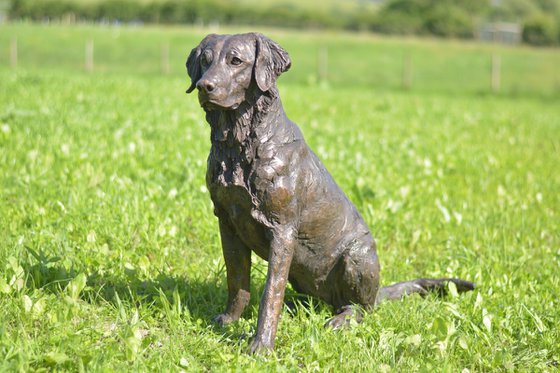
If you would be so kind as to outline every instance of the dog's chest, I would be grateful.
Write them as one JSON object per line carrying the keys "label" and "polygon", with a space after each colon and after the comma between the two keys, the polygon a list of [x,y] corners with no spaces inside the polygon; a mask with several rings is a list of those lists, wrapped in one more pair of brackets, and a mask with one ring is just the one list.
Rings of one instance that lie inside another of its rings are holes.
{"label": "dog's chest", "polygon": [[262,172],[266,168],[263,161],[247,155],[242,152],[225,152],[220,149],[212,149],[208,161],[208,167],[206,179],[208,188],[215,208],[215,214],[222,222],[226,222],[233,227],[237,235],[263,258],[268,258],[268,244],[267,233],[271,224],[269,218],[263,212],[263,196],[267,193],[265,189],[269,186],[266,181],[268,176]]}

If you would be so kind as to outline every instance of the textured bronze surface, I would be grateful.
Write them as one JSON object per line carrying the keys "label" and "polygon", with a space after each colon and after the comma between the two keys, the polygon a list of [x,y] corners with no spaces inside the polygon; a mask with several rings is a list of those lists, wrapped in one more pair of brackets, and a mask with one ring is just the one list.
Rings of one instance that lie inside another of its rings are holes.
{"label": "textured bronze surface", "polygon": [[396,299],[411,293],[423,294],[430,290],[445,291],[447,281],[455,282],[459,291],[474,289],[474,283],[456,279],[422,279],[405,282],[379,289],[379,266],[375,242],[362,217],[335,182],[320,160],[307,145],[298,126],[288,119],[283,109],[276,85],[277,77],[290,68],[291,62],[287,52],[275,42],[260,34],[250,33],[237,35],[209,35],[190,53],[186,65],[192,83],[186,93],[198,89],[198,97],[211,129],[211,142],[206,181],[219,223],[224,257],[227,270],[228,300],[225,311],[214,319],[222,325],[238,320],[249,301],[251,256],[252,251],[268,262],[267,278],[259,309],[257,331],[250,348],[251,352],[273,348],[285,290],[288,280],[296,291],[316,297],[333,306],[336,314],[326,325],[336,328],[345,325],[350,317],[361,318],[355,305],[371,307],[383,299]]}

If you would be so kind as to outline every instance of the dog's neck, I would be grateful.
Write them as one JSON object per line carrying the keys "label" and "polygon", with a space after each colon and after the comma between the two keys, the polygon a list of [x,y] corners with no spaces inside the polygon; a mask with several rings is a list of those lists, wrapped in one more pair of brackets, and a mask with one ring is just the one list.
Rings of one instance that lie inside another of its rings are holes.
{"label": "dog's neck", "polygon": [[255,90],[255,93],[235,109],[219,109],[206,111],[206,119],[211,128],[211,138],[212,146],[227,152],[230,156],[236,153],[238,155],[244,154],[247,157],[252,158],[257,145],[270,139],[276,131],[274,127],[278,122],[274,117],[283,117],[285,114],[279,97],[277,88],[274,87],[265,92]]}
{"label": "dog's neck", "polygon": [[249,178],[252,173],[251,166],[257,156],[257,150],[260,145],[270,141],[279,142],[277,138],[280,137],[280,141],[284,136],[278,136],[284,129],[279,124],[285,115],[276,87],[264,93],[258,90],[237,108],[232,110],[214,110],[206,111],[206,119],[211,127],[211,139],[212,145],[210,159],[214,161],[207,171],[212,175],[211,179],[223,185],[233,184],[242,185],[251,190]]}

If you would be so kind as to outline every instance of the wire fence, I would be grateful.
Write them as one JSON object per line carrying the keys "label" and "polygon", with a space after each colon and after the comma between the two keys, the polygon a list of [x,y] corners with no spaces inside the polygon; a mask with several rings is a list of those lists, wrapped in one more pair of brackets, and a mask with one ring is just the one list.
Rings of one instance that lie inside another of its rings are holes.
{"label": "wire fence", "polygon": [[[366,46],[353,45],[350,49],[335,43],[331,45],[313,45],[309,48],[293,47],[293,54],[290,47],[298,41],[287,41],[294,64],[292,71],[281,78],[283,83],[317,84],[328,86],[367,86],[377,89],[393,89],[422,91],[496,93],[560,94],[560,57],[552,51],[539,52],[521,48],[512,48],[496,52],[489,50],[456,49],[442,52],[431,46],[424,48],[412,44],[396,49],[386,44],[377,51],[369,51]],[[119,37],[103,38],[86,37],[81,40],[67,35],[65,45],[57,45],[61,40],[50,42],[51,48],[40,45],[34,40],[14,36],[8,39],[7,54],[5,60],[0,54],[0,66],[4,64],[14,69],[50,68],[101,74],[106,73],[117,73],[179,75],[185,76],[185,63],[188,53],[197,41],[179,41],[173,38],[154,38],[150,40],[122,41]],[[366,51],[366,55],[361,55],[362,51]]]}

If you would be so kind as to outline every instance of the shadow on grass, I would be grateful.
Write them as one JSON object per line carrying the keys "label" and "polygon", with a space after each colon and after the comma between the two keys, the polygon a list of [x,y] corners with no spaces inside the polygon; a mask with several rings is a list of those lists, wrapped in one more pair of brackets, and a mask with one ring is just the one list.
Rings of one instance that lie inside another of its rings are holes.
{"label": "shadow on grass", "polygon": [[[116,306],[120,303],[135,307],[144,307],[157,312],[165,311],[170,307],[176,310],[188,312],[192,318],[199,319],[206,324],[210,324],[212,316],[222,311],[227,299],[227,291],[219,278],[208,277],[207,279],[189,278],[172,274],[160,273],[155,276],[143,275],[140,271],[124,268],[123,270],[103,271],[97,271],[89,274],[84,288],[80,290],[80,299],[93,304],[112,304]],[[28,290],[38,289],[59,295],[65,295],[67,286],[83,272],[82,268],[69,267],[63,263],[60,257],[47,255],[46,253],[28,248],[29,255],[20,258],[18,265],[23,270],[25,286]]]}
{"label": "shadow on grass", "polygon": [[[124,268],[123,271],[107,273],[98,271],[89,275],[80,294],[80,299],[93,304],[111,304],[117,309],[121,303],[129,307],[144,308],[155,314],[168,312],[172,310],[183,317],[188,313],[189,317],[204,327],[209,327],[217,334],[226,334],[233,336],[230,331],[220,327],[212,321],[213,317],[224,310],[227,299],[227,287],[225,283],[225,273],[218,273],[204,279],[179,276],[173,274],[161,273],[154,277],[144,276],[140,271]],[[38,252],[28,248],[29,255],[21,259],[19,264],[26,275],[26,289],[38,289],[62,296],[66,295],[68,286],[83,272],[80,268],[65,267],[60,257],[46,255],[43,251]],[[295,292],[287,288],[285,305],[291,317],[301,312],[317,311],[324,306],[321,302]],[[245,318],[256,319],[257,307],[264,283],[258,283],[253,287],[251,301],[244,314]],[[244,339],[244,334],[240,332],[239,338]]]}

